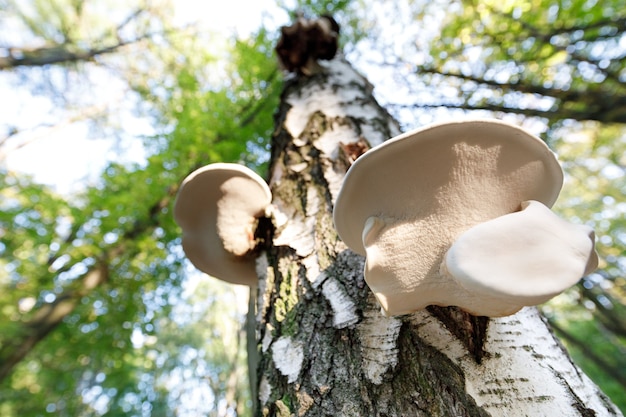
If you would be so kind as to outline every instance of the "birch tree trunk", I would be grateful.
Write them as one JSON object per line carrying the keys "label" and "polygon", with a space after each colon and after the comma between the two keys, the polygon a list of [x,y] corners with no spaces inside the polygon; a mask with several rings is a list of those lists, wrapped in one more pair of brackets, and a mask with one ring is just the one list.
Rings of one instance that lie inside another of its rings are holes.
{"label": "birch tree trunk", "polygon": [[370,84],[342,58],[320,63],[322,70],[313,76],[295,76],[286,83],[278,113],[272,151],[269,183],[273,193],[274,229],[269,239],[273,243],[258,258],[257,338],[259,354],[257,416],[375,416],[398,417],[421,416],[615,416],[621,414],[588,378],[572,362],[535,308],[527,308],[513,316],[497,319],[474,317],[457,309],[430,307],[424,311],[399,317],[383,317],[363,278],[364,258],[352,252],[339,239],[333,227],[332,208],[344,175],[352,159],[366,148],[375,146],[399,133],[398,125],[373,97]]}

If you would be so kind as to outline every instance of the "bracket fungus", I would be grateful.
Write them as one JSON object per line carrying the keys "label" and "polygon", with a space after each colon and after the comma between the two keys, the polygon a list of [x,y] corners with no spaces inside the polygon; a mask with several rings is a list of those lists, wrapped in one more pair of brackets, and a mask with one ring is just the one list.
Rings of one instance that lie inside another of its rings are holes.
{"label": "bracket fungus", "polygon": [[194,266],[207,274],[231,283],[256,286],[257,280],[254,258],[252,254],[256,246],[255,234],[258,218],[264,216],[272,198],[269,187],[261,177],[248,168],[237,164],[215,163],[198,169],[185,178],[178,193],[174,208],[174,218],[183,231],[182,243],[185,253]]}
{"label": "bracket fungus", "polygon": [[587,226],[571,224],[556,216],[550,209],[558,197],[563,181],[563,173],[555,156],[544,142],[518,127],[494,120],[470,120],[459,122],[436,124],[398,136],[365,153],[348,170],[334,208],[334,220],[339,236],[356,253],[366,256],[365,279],[386,315],[406,314],[430,305],[455,306],[475,315],[495,317],[513,314],[525,306],[544,302],[571,286],[597,266],[593,231]]}

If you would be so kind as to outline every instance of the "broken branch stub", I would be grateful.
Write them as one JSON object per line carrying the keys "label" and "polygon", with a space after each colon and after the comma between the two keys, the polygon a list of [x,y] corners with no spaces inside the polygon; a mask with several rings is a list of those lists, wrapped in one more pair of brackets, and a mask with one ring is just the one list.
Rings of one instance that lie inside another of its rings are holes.
{"label": "broken branch stub", "polygon": [[339,25],[330,15],[323,15],[316,19],[308,19],[300,16],[292,25],[281,27],[281,36],[275,49],[278,56],[281,67],[288,71],[309,76],[319,72],[320,68],[317,60],[330,60],[334,57],[338,50]]}

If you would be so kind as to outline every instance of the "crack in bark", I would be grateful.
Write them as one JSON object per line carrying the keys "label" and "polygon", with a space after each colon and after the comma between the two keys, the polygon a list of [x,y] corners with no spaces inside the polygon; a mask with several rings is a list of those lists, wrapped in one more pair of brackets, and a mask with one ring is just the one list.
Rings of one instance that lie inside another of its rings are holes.
{"label": "crack in bark", "polygon": [[452,333],[460,340],[472,355],[475,360],[479,365],[487,353],[484,349],[484,345],[489,321],[489,317],[479,316],[474,316],[456,307],[448,307],[430,306],[426,309],[436,318]]}

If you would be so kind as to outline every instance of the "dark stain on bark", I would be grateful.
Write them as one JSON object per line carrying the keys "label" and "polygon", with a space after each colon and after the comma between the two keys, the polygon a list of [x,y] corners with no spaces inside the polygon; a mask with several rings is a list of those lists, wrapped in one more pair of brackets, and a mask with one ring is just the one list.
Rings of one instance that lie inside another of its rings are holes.
{"label": "dark stain on bark", "polygon": [[484,349],[484,345],[489,321],[488,317],[472,315],[456,307],[448,307],[430,306],[426,309],[436,318],[453,334],[463,343],[466,348],[472,355],[476,362],[480,364],[486,353]]}
{"label": "dark stain on bark", "polygon": [[[391,385],[393,390],[404,394],[395,398],[405,398],[407,409],[415,412],[411,415],[428,416],[483,417],[490,416],[485,410],[478,406],[470,395],[466,394],[465,379],[463,371],[440,351],[422,341],[413,327],[405,324],[401,329],[398,339],[399,356],[397,370]],[[404,363],[415,363],[419,366],[403,366]]]}
{"label": "dark stain on bark", "polygon": [[273,238],[275,230],[274,224],[271,218],[267,217],[262,217],[258,219],[257,227],[255,231],[254,238],[257,243],[255,250],[255,256],[258,256],[258,252],[265,251],[270,248],[273,244]]}

